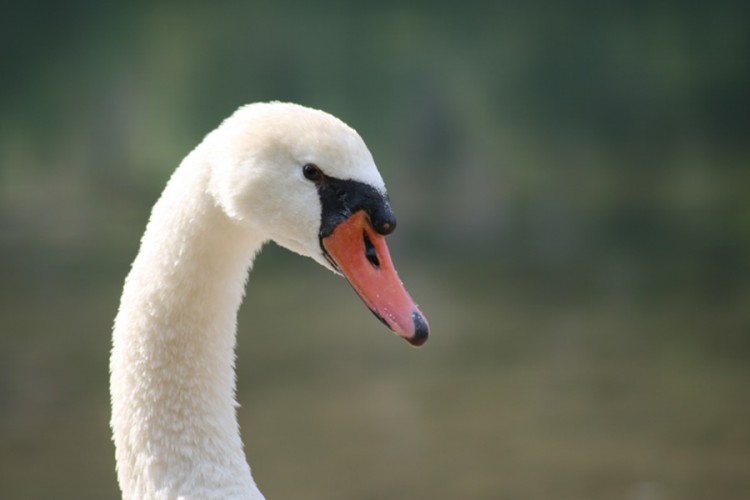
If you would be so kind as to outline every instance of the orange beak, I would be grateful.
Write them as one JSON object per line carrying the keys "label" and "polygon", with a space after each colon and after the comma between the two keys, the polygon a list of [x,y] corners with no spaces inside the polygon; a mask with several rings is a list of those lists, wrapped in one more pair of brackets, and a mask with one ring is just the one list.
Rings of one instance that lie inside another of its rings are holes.
{"label": "orange beak", "polygon": [[329,261],[344,275],[360,297],[377,318],[397,334],[414,346],[421,346],[427,340],[429,333],[429,324],[402,284],[391,260],[385,237],[374,230],[365,212],[360,210],[344,221],[338,224],[331,234],[320,241]]}

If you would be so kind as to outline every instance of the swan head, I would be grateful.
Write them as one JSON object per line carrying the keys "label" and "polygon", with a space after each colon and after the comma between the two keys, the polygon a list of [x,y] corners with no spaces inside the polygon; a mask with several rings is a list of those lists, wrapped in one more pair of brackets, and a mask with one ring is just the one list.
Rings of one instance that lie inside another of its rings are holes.
{"label": "swan head", "polygon": [[383,180],[365,143],[356,131],[327,113],[293,104],[275,102],[253,104],[241,108],[208,136],[205,142],[210,170],[209,190],[221,208],[230,218],[291,251],[310,257],[329,269],[344,275],[368,307],[385,325],[414,345],[422,345],[428,337],[429,325],[399,280],[389,254],[385,239],[397,226]]}

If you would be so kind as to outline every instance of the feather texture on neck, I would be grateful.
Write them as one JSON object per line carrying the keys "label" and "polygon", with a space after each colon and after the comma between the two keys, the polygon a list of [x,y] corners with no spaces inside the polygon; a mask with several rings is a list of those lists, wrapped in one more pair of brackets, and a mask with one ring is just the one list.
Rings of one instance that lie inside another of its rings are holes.
{"label": "feather texture on neck", "polygon": [[183,161],[154,208],[138,256],[126,281],[120,308],[115,324],[111,363],[112,423],[117,450],[118,475],[125,498],[263,498],[254,483],[243,450],[236,418],[234,359],[237,311],[242,301],[245,281],[255,255],[264,240],[228,218],[218,207],[208,191],[208,171],[203,164],[202,148],[198,148]]}

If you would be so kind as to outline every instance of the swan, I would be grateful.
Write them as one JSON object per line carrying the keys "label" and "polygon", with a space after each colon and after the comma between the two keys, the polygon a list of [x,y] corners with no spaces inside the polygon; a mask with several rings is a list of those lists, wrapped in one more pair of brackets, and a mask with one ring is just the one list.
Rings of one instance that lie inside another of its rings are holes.
{"label": "swan", "polygon": [[263,499],[245,457],[236,416],[234,357],[237,314],[253,259],[265,242],[271,241],[307,257],[344,276],[378,320],[416,347],[426,342],[429,325],[397,276],[384,239],[397,226],[385,186],[366,145],[356,131],[328,113],[289,103],[272,102],[244,105],[211,132],[178,166],[153,208],[139,250],[126,279],[114,324],[110,367],[111,421],[119,486],[125,499]]}

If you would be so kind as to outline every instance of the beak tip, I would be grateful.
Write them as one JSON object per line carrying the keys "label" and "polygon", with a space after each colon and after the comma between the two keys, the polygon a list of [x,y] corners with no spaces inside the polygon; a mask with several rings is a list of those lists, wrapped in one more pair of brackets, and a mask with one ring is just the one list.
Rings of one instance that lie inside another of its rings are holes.
{"label": "beak tip", "polygon": [[423,315],[418,311],[414,311],[412,314],[412,319],[414,326],[414,335],[410,338],[408,340],[411,345],[415,347],[420,347],[426,342],[429,336],[429,327],[427,322]]}

